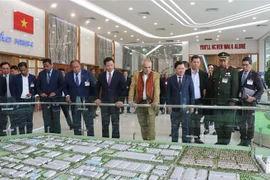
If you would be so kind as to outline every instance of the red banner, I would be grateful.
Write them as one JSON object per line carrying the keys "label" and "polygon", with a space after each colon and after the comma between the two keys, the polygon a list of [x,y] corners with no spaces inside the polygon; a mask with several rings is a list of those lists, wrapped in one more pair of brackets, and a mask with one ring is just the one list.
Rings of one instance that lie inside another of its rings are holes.
{"label": "red banner", "polygon": [[26,14],[22,13],[18,11],[17,11],[15,12],[14,13],[14,29],[28,33],[33,34],[34,34],[34,19],[33,17]]}

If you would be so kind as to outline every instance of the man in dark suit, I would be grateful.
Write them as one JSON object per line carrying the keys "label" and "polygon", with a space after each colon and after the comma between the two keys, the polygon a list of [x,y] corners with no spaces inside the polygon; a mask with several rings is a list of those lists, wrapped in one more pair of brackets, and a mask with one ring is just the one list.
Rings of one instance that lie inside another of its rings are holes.
{"label": "man in dark suit", "polygon": [[[36,81],[36,77],[28,72],[28,68],[26,62],[22,62],[18,64],[18,68],[21,74],[17,74],[17,75],[13,77],[13,80],[11,86],[11,93],[14,98],[15,98],[16,102],[34,102],[35,90]],[[17,115],[16,117],[16,121],[17,123],[10,128],[16,129],[16,126],[20,127],[19,128],[19,133],[21,134],[25,134],[25,125],[27,130],[27,134],[32,133],[33,129],[33,118],[34,106],[30,104],[28,105],[19,105],[15,110]],[[17,133],[18,132],[14,131],[13,130],[12,135],[16,135]]]}
{"label": "man in dark suit", "polygon": [[47,58],[46,58],[44,59],[43,60],[43,64],[44,70],[40,72],[38,77],[36,86],[37,94],[39,94],[41,102],[48,102],[48,104],[42,104],[42,111],[44,123],[44,130],[46,134],[48,132],[53,133],[61,133],[60,116],[60,108],[59,104],[56,103],[60,101],[58,98],[62,97],[62,92],[65,84],[64,83],[63,76],[61,72],[57,70],[54,69],[52,65],[51,59]]}
{"label": "man in dark suit", "polygon": [[[128,71],[125,70],[123,73],[125,80],[126,84],[125,95],[126,100],[128,103],[128,96],[129,90],[131,83],[131,79],[132,78],[128,77]],[[121,107],[121,113],[124,113],[124,107]],[[127,113],[130,113],[130,107],[127,107]]]}
{"label": "man in dark suit", "polygon": [[[193,81],[194,86],[195,104],[196,105],[202,105],[203,103],[203,98],[204,100],[206,89],[205,91],[205,86],[207,82],[207,73],[198,68],[200,67],[200,57],[197,55],[195,55],[191,57],[191,68],[186,70],[185,73],[187,75],[191,76]],[[203,109],[196,109],[194,114],[191,115],[191,134],[195,136],[195,143],[203,144],[203,143],[200,139],[200,121],[203,115]]]}
{"label": "man in dark suit", "polygon": [[[239,81],[240,93],[239,93],[241,101],[241,105],[244,106],[256,106],[257,100],[262,94],[263,94],[264,90],[259,74],[253,70],[252,69],[252,59],[249,57],[245,57],[242,61],[243,71],[239,72]],[[240,116],[238,117],[238,121],[240,128],[240,136],[241,142],[237,145],[244,146],[250,146],[252,140],[254,136],[254,129],[255,111],[253,110],[242,110]]]}
{"label": "man in dark suit", "polygon": [[[71,105],[61,104],[60,106],[63,112],[66,119],[66,121],[71,131],[73,128],[73,123],[69,112],[70,106]],[[62,74],[64,79],[65,79],[66,72],[65,74],[65,69],[61,68],[57,69],[60,71],[61,71]],[[66,102],[66,98],[64,93],[63,91],[61,101],[64,102]]]}
{"label": "man in dark suit", "polygon": [[[4,77],[0,76],[0,103],[4,103],[5,101],[6,90],[7,88],[6,83],[6,79]],[[3,106],[0,106],[0,136],[4,136],[6,134],[2,131],[4,131],[5,128],[6,130],[6,122],[4,122],[4,120],[6,117],[4,112],[2,112],[2,110]]]}
{"label": "man in dark suit", "polygon": [[[8,103],[12,103],[15,101],[13,97],[11,95],[11,85],[14,75],[10,74],[10,64],[7,62],[2,62],[0,66],[1,66],[3,75],[2,73],[0,76],[0,77],[4,77],[6,80],[6,92],[4,100],[4,102]],[[1,132],[0,133],[5,136],[6,134],[6,128],[8,120],[8,115],[9,117],[11,126],[16,123],[15,121],[16,119],[13,111],[13,107],[11,106],[7,106],[3,109],[8,109],[4,111],[2,111],[0,119],[4,128],[3,130],[0,130]]]}
{"label": "man in dark suit", "polygon": [[[98,96],[101,92],[101,98],[95,99],[95,103],[99,105],[101,102],[104,103],[115,103],[116,107],[101,106],[102,126],[102,137],[109,137],[109,129],[110,119],[111,117],[112,125],[112,138],[118,138],[120,137],[119,126],[119,109],[123,104],[123,103],[125,96],[126,83],[124,78],[123,73],[119,72],[114,69],[115,65],[114,60],[110,57],[108,57],[103,60],[105,68],[104,66],[105,71],[99,74],[97,84],[97,88]],[[102,88],[102,93],[101,91]]]}
{"label": "man in dark suit", "polygon": [[72,60],[70,64],[72,71],[68,73],[67,74],[65,78],[66,86],[65,90],[66,98],[67,102],[72,102],[81,103],[83,104],[81,105],[72,105],[71,108],[73,121],[74,133],[76,135],[82,135],[81,118],[81,114],[83,114],[83,116],[87,130],[87,136],[94,136],[94,124],[93,119],[94,117],[93,106],[88,106],[82,105],[85,103],[92,103],[95,97],[96,97],[95,90],[95,82],[94,78],[91,73],[91,72],[81,68],[80,62],[77,60]]}
{"label": "man in dark suit", "polygon": [[[174,66],[175,70],[175,75],[171,76],[168,81],[167,90],[167,98],[166,103],[169,105],[194,105],[195,101],[194,92],[194,85],[191,77],[187,75],[185,75],[185,67],[183,62],[181,61],[176,61]],[[193,113],[194,109],[192,108],[188,109],[184,108],[168,108],[168,112],[171,113],[171,122],[172,142],[178,142],[179,132],[178,133],[179,129],[180,122],[182,125],[182,142],[185,143],[190,143],[191,141],[190,137],[187,137],[190,135],[189,114],[186,112],[189,111],[189,113]]]}

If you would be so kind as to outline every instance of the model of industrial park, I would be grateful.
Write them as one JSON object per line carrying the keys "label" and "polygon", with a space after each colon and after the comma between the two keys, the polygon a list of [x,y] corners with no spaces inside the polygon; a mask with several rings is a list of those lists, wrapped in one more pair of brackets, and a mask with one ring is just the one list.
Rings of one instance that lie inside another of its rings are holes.
{"label": "model of industrial park", "polygon": [[171,143],[167,144],[152,142],[138,142],[122,141],[110,139],[97,139],[82,137],[72,137],[56,135],[32,135],[28,136],[18,136],[15,138],[2,138],[0,141],[0,180],[9,179],[54,179],[58,180],[97,179],[131,179],[138,180],[144,179],[157,180],[161,179],[184,180],[238,180],[242,179],[246,180],[259,178],[264,179],[270,178],[263,170],[267,170],[270,158],[260,156],[256,156],[258,163],[256,161],[251,150],[236,150],[200,147],[196,146],[189,146]]}

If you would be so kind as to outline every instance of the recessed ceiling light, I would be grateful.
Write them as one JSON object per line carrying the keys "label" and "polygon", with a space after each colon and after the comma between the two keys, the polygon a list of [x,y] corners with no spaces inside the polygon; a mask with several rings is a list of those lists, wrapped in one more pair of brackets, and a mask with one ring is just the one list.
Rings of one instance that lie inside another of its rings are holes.
{"label": "recessed ceiling light", "polygon": [[198,28],[194,28],[195,32],[197,29]]}
{"label": "recessed ceiling light", "polygon": [[56,2],[55,4],[54,2],[52,5],[51,3],[51,8],[56,8],[57,6]]}
{"label": "recessed ceiling light", "polygon": [[52,33],[55,33],[55,31],[52,31]]}
{"label": "recessed ceiling light", "polygon": [[143,42],[142,42],[143,44],[145,43]]}
{"label": "recessed ceiling light", "polygon": [[119,25],[114,26],[117,28],[119,28]]}
{"label": "recessed ceiling light", "polygon": [[123,40],[123,38],[120,38],[120,40]]}
{"label": "recessed ceiling light", "polygon": [[127,33],[127,31],[124,31],[124,33]]}
{"label": "recessed ceiling light", "polygon": [[155,22],[154,25],[155,25],[159,24]]}
{"label": "recessed ceiling light", "polygon": [[199,39],[195,40],[198,41],[199,41]]}
{"label": "recessed ceiling light", "polygon": [[108,20],[110,19],[105,19],[106,22],[110,21]]}
{"label": "recessed ceiling light", "polygon": [[243,31],[244,32],[246,32],[245,28]]}
{"label": "recessed ceiling light", "polygon": [[139,41],[139,39],[136,40]]}
{"label": "recessed ceiling light", "polygon": [[117,37],[117,35],[114,35],[114,37]]}
{"label": "recessed ceiling light", "polygon": [[222,31],[219,31],[219,33],[222,33]]}
{"label": "recessed ceiling light", "polygon": [[219,39],[216,39],[217,42]]}
{"label": "recessed ceiling light", "polygon": [[194,5],[195,5],[195,2],[192,2],[189,4]]}
{"label": "recessed ceiling light", "polygon": [[251,19],[255,20],[258,18],[254,17]]}
{"label": "recessed ceiling light", "polygon": [[71,16],[74,17],[75,17],[75,13],[71,13]]}
{"label": "recessed ceiling light", "polygon": [[111,34],[111,32],[106,33],[109,34]]}
{"label": "recessed ceiling light", "polygon": [[217,35],[217,37],[220,37],[220,35]]}
{"label": "recessed ceiling light", "polygon": [[177,40],[177,42],[180,42],[180,40]]}
{"label": "recessed ceiling light", "polygon": [[236,40],[239,40],[239,38],[236,38]]}
{"label": "recessed ceiling light", "polygon": [[39,19],[38,18],[34,19],[38,21]]}
{"label": "recessed ceiling light", "polygon": [[131,37],[134,37],[134,35],[131,35]]}
{"label": "recessed ceiling light", "polygon": [[173,35],[173,33],[170,33],[170,35]]}
{"label": "recessed ceiling light", "polygon": [[148,17],[144,16],[142,17],[145,19]]}
{"label": "recessed ceiling light", "polygon": [[131,6],[129,9],[130,11],[134,9],[132,8]]}
{"label": "recessed ceiling light", "polygon": [[90,20],[88,20],[87,19],[86,24],[89,24],[90,22]]}
{"label": "recessed ceiling light", "polygon": [[197,39],[199,36],[196,36]]}
{"label": "recessed ceiling light", "polygon": [[96,28],[99,30],[102,28],[100,27]]}
{"label": "recessed ceiling light", "polygon": [[233,2],[233,0],[228,0],[229,3]]}
{"label": "recessed ceiling light", "polygon": [[161,43],[161,41],[158,42]]}

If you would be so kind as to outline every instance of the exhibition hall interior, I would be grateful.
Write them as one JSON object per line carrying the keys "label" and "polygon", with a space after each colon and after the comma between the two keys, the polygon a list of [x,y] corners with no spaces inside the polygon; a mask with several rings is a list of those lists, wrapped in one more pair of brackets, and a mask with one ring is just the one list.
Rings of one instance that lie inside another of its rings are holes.
{"label": "exhibition hall interior", "polygon": [[0,179],[169,179],[190,180],[197,179],[206,180],[216,179],[237,180],[270,179],[270,80],[270,0],[11,0],[0,1],[0,147]]}

